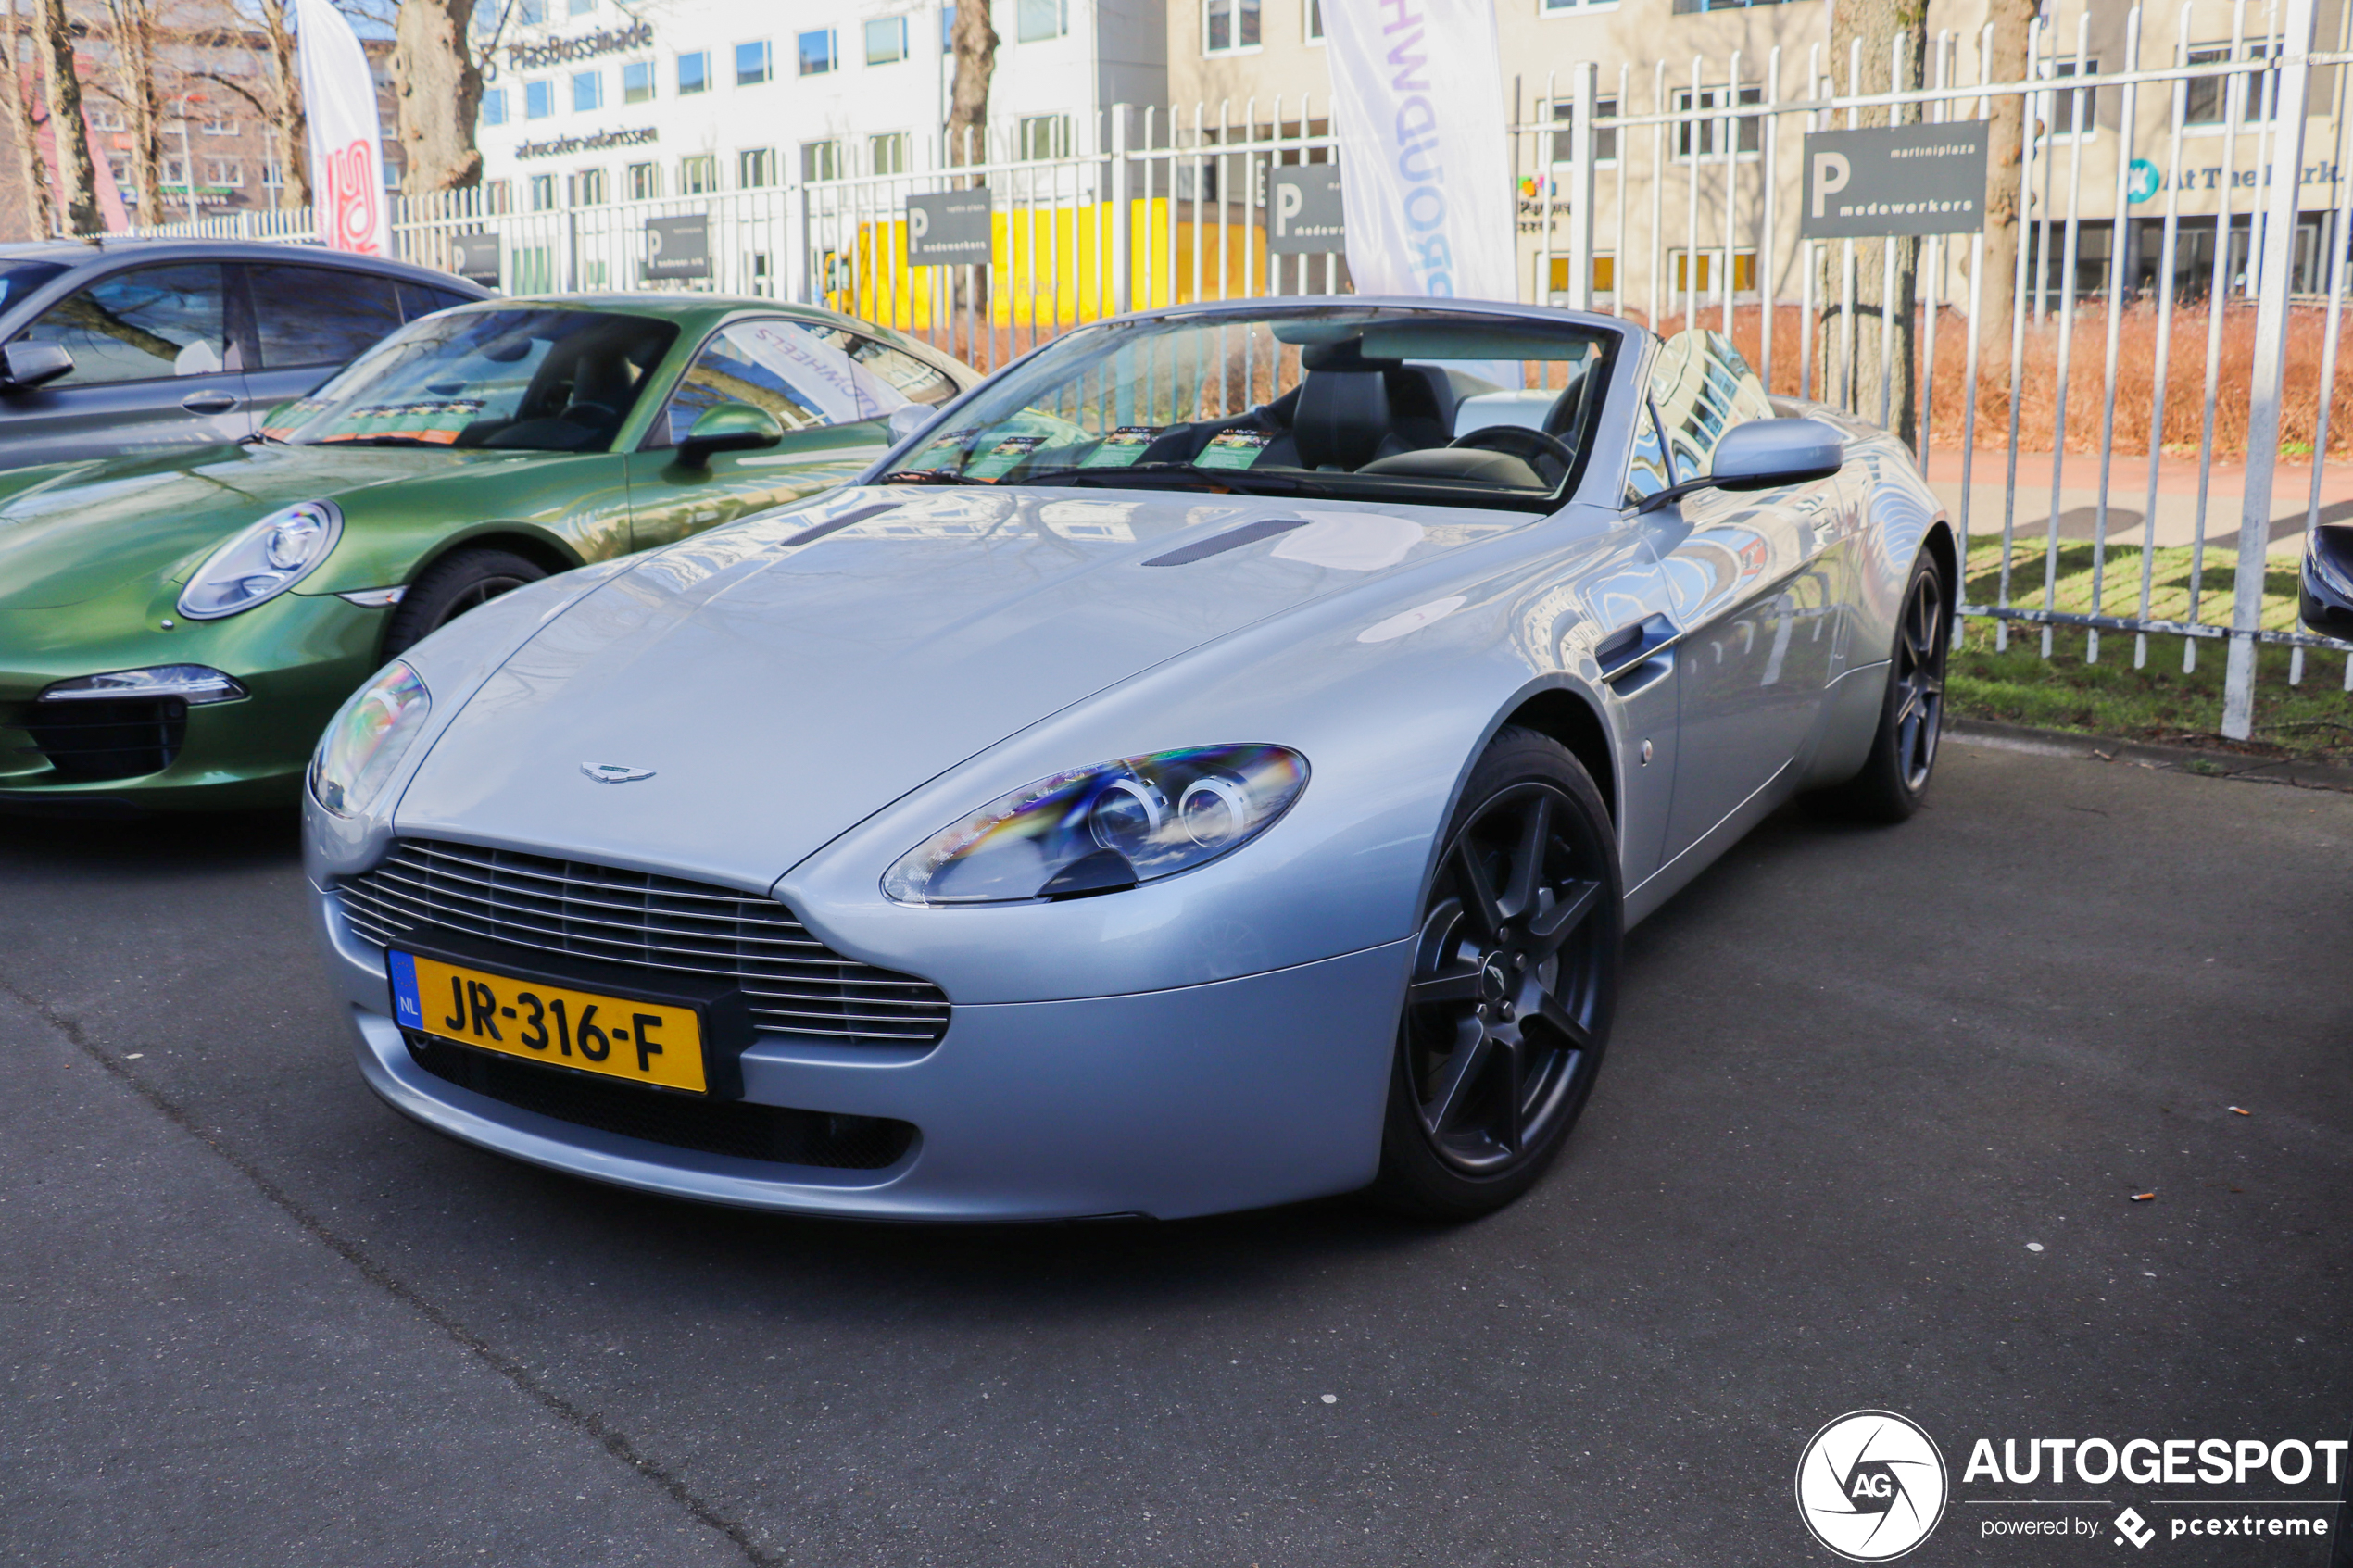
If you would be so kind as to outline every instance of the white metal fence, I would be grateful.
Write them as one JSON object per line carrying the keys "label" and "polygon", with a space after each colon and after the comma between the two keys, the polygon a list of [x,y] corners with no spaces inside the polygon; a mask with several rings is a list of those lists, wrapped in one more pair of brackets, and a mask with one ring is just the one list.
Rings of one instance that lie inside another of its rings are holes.
{"label": "white metal fence", "polygon": [[[2227,645],[2224,734],[2249,735],[2259,647],[2284,645],[2294,682],[2312,649],[2353,656],[2353,646],[2296,629],[2291,545],[2271,557],[2284,441],[2309,456],[2296,535],[2353,510],[2353,484],[2330,498],[2331,433],[2353,213],[2342,109],[2353,51],[2312,52],[2316,0],[2235,0],[2228,43],[2199,46],[2184,5],[2167,48],[2145,47],[2144,10],[2126,16],[2120,57],[2094,58],[2088,19],[2067,38],[2036,26],[2024,81],[1988,81],[1992,37],[1933,39],[1918,82],[1899,52],[1883,78],[1859,57],[1741,57],[1560,72],[1526,98],[1513,126],[1525,298],[1730,332],[1776,392],[1823,400],[1903,429],[1947,500],[1965,560],[1962,614],[1991,622],[2002,646],[2016,628],[2082,633],[2086,659],[2102,659],[2101,633],[2131,635],[2135,666],[2170,637],[2193,669],[2203,643]],[[920,149],[921,166],[661,200],[575,203],[495,212],[476,192],[396,205],[396,243],[405,257],[448,268],[458,235],[497,233],[510,292],[681,286],[799,298],[896,326],[988,369],[1084,320],[1187,301],[1347,290],[1338,256],[1269,254],[1265,194],[1270,169],[1335,157],[1327,111],[1302,103],[1113,110],[1062,143],[1017,146],[1007,137]],[[2001,321],[1986,301],[1986,236],[1926,237],[1917,246],[1799,238],[1796,196],[1804,133],[1880,121],[1983,119],[2022,100],[2028,127],[2020,239],[2005,290],[2020,304]],[[910,264],[907,198],[978,185],[993,197],[989,261],[950,267]],[[647,282],[648,219],[706,216],[711,276],[688,285]],[[1881,300],[1895,298],[1899,265],[1918,276],[1911,331],[1857,336],[1875,259]],[[148,232],[305,238],[305,217],[267,214]],[[1901,351],[1919,393],[1908,421],[1889,393]],[[2301,206],[2317,160],[2324,203]]]}

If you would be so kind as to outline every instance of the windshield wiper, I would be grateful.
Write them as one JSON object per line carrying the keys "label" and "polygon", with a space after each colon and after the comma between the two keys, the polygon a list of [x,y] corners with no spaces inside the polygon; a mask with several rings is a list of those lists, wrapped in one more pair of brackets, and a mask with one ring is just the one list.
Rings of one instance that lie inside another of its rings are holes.
{"label": "windshield wiper", "polygon": [[995,482],[946,470],[897,470],[881,477],[876,483],[887,484],[930,484],[951,485],[963,484],[988,485]]}
{"label": "windshield wiper", "polygon": [[292,444],[280,437],[258,430],[239,439],[238,445],[291,445]]}
{"label": "windshield wiper", "polygon": [[1317,486],[1303,478],[1271,473],[1256,474],[1248,470],[1213,468],[1187,462],[1166,461],[1137,464],[1120,468],[1057,468],[1013,478],[1006,482],[1017,485],[1036,483],[1097,487],[1119,487],[1138,476],[1217,486],[1250,494],[1290,495],[1314,493]]}
{"label": "windshield wiper", "polygon": [[447,444],[397,434],[378,434],[320,442],[315,445],[337,446],[436,447]]}

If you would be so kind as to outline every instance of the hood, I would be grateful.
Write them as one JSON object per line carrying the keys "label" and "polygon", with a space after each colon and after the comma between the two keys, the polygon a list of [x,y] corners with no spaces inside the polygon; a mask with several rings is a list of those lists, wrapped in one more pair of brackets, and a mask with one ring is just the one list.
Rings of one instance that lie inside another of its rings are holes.
{"label": "hood", "polygon": [[[899,796],[1061,709],[1239,628],[1529,522],[1517,514],[1197,495],[1075,498],[1059,492],[889,489],[839,491],[820,508],[750,520],[652,556],[536,632],[480,689],[434,743],[397,808],[397,831],[542,847],[744,885],[774,877]],[[623,784],[592,781],[583,771],[600,765],[647,775]],[[1271,738],[1182,734],[1164,745]],[[860,519],[802,544],[814,524]]]}
{"label": "hood", "polygon": [[193,460],[185,453],[57,466],[6,476],[18,485],[0,494],[0,609],[52,608],[79,604],[140,578],[182,582],[220,542],[272,511],[299,501],[328,498],[347,504],[354,494],[487,461],[512,463],[516,454],[410,449],[260,445],[210,448]]}

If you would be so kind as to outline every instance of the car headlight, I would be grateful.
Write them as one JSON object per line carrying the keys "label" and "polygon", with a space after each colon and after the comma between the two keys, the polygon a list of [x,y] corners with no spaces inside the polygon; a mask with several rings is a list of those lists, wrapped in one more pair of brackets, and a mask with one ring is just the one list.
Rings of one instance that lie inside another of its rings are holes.
{"label": "car headlight", "polygon": [[1044,778],[990,802],[902,857],[882,880],[887,897],[908,904],[955,904],[1050,899],[1112,892],[1185,872],[1231,852],[1265,831],[1295,802],[1308,780],[1308,761],[1296,751],[1270,745],[1233,745],[1177,750],[1118,759]]}
{"label": "car headlight", "polygon": [[338,542],[345,520],[333,502],[321,500],[295,504],[265,517],[215,550],[192,577],[177,601],[180,613],[194,621],[216,619],[239,613],[286,591],[323,562]]}
{"label": "car headlight", "polygon": [[321,807],[339,816],[351,816],[368,809],[422,728],[430,709],[429,694],[413,669],[396,661],[354,695],[330,722],[312,762],[309,782],[312,794]]}

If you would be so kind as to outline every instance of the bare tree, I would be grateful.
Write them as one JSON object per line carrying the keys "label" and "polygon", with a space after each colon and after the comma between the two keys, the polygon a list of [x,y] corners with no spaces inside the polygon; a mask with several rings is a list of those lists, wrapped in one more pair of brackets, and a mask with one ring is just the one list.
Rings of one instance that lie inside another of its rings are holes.
{"label": "bare tree", "polygon": [[258,66],[251,78],[219,70],[204,70],[193,73],[199,79],[244,102],[271,132],[273,157],[281,176],[278,203],[281,209],[298,210],[311,206],[307,170],[307,123],[299,86],[290,0],[249,0],[250,14],[242,17],[233,12],[212,29],[205,41],[219,48],[248,52]]}
{"label": "bare tree", "polygon": [[403,0],[396,11],[392,65],[396,99],[396,135],[405,154],[404,194],[415,195],[478,186],[484,163],[473,140],[483,90],[482,63],[469,38],[477,0]]}
{"label": "bare tree", "polygon": [[33,0],[33,30],[37,56],[46,85],[46,104],[62,180],[66,232],[75,235],[95,234],[104,228],[96,191],[95,169],[89,147],[75,58],[75,25],[68,15],[66,0]]}
{"label": "bare tree", "polygon": [[[123,108],[131,134],[131,183],[139,194],[141,222],[164,222],[161,176],[167,33],[157,0],[105,0],[109,48],[98,84]],[[193,191],[194,169],[184,171]]]}
{"label": "bare tree", "polygon": [[[1914,237],[1854,242],[1855,273],[1851,331],[1841,331],[1839,318],[1847,309],[1843,245],[1828,248],[1824,343],[1827,387],[1852,389],[1852,406],[1863,418],[1879,419],[1883,408],[1890,428],[1908,440],[1917,424],[1916,351],[1919,241]],[[1873,94],[1918,89],[1922,81],[1926,56],[1926,0],[1841,0],[1832,18],[1831,58],[1839,92]],[[1918,121],[1919,106],[1904,106],[1899,114],[1883,107],[1863,111],[1862,123],[1881,125]],[[1882,347],[1891,350],[1885,381],[1881,376]],[[1860,76],[1849,82],[1849,66],[1859,58]],[[1891,253],[1894,287],[1888,286]]]}
{"label": "bare tree", "polygon": [[19,174],[27,190],[28,218],[36,235],[46,238],[56,232],[56,207],[46,166],[40,151],[33,89],[19,67],[31,52],[31,37],[13,0],[7,0],[4,15],[0,15],[0,40],[5,40],[8,64],[5,91],[0,91],[0,110],[17,149]]}
{"label": "bare tree", "polygon": [[[2014,93],[1994,98],[1988,133],[1988,190],[1985,204],[1986,237],[1982,284],[1982,307],[1986,327],[2006,331],[2015,301],[2016,265],[2020,237],[2024,160],[2026,95]],[[2037,14],[2038,0],[1989,0],[1989,20],[1994,30],[1985,79],[1997,83],[2026,81],[2030,66],[2027,58],[2029,28]]]}

